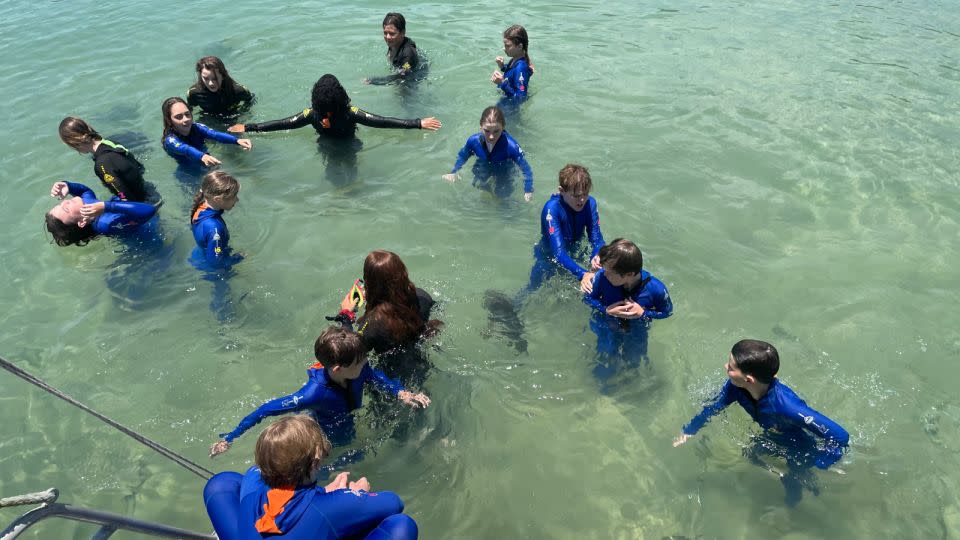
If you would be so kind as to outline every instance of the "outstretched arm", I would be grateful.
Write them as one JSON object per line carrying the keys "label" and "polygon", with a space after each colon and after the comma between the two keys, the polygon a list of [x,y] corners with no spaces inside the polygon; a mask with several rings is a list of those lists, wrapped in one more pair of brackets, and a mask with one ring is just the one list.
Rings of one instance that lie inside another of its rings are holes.
{"label": "outstretched arm", "polygon": [[114,234],[128,227],[138,226],[150,220],[157,213],[157,207],[151,204],[125,201],[104,201],[104,213],[94,223],[95,231],[99,234]]}
{"label": "outstretched arm", "polygon": [[196,128],[207,138],[212,139],[218,142],[230,144],[238,144],[239,139],[231,134],[218,131],[200,123],[195,123]]}
{"label": "outstretched arm", "polygon": [[683,434],[689,436],[696,434],[710,419],[735,401],[736,401],[735,386],[728,380],[724,385],[716,397],[712,401],[705,405],[701,412],[697,415],[686,425],[682,429]]}
{"label": "outstretched arm", "polygon": [[294,412],[310,408],[321,400],[323,392],[317,383],[311,380],[295,393],[267,401],[243,419],[233,431],[219,435],[226,441],[230,443],[251,428],[267,417],[279,415],[290,412]]}
{"label": "outstretched arm", "polygon": [[520,168],[524,177],[524,193],[533,193],[534,190],[533,185],[533,173],[532,169],[526,160],[523,152],[518,146],[518,152],[514,159],[517,164]]}
{"label": "outstretched arm", "polygon": [[281,119],[258,123],[250,123],[239,125],[244,129],[240,132],[246,131],[257,132],[267,132],[300,128],[312,124],[313,110],[308,108],[290,117]]}
{"label": "outstretched arm", "polygon": [[189,161],[201,164],[204,162],[202,160],[206,153],[182,141],[173,134],[168,134],[163,141],[163,146],[166,151],[175,155],[187,158]]}

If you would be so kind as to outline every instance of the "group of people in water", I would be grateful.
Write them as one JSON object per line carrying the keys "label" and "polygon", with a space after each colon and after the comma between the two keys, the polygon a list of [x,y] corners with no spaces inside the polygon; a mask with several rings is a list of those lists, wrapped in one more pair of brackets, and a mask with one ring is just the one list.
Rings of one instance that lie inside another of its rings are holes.
{"label": "group of people in water", "polygon": [[[322,465],[334,448],[352,444],[355,434],[353,412],[362,406],[364,386],[369,382],[381,393],[416,409],[430,406],[429,396],[411,389],[421,387],[427,374],[416,344],[438,333],[444,323],[432,318],[433,298],[412,283],[401,257],[389,251],[374,250],[364,260],[362,281],[358,279],[314,344],[315,363],[307,371],[307,381],[298,391],[264,402],[210,448],[211,457],[226,452],[236,439],[265,418],[293,412],[309,413],[280,419],[266,428],[256,441],[255,464],[246,474],[218,473],[205,487],[204,500],[219,538],[416,538],[418,528],[395,493],[373,491],[366,477],[353,481],[342,471],[326,486],[318,484],[321,471],[335,471],[362,458],[362,451],[347,452],[330,465]],[[594,373],[602,384],[647,360],[647,338],[652,320],[670,318],[674,307],[665,284],[645,270],[641,248],[626,238],[604,241],[590,172],[582,165],[568,164],[559,171],[556,192],[545,202],[540,217],[540,240],[534,247],[529,282],[513,296],[489,290],[483,303],[491,312],[491,324],[521,325],[514,313],[546,280],[559,276],[579,288],[592,312],[589,326],[597,338]],[[239,202],[240,182],[224,170],[205,171],[223,164],[207,147],[207,140],[251,150],[254,143],[241,134],[313,127],[321,139],[353,140],[358,126],[437,130],[443,125],[434,117],[403,119],[378,116],[355,107],[337,77],[326,73],[313,86],[310,107],[284,119],[254,123],[232,123],[224,133],[193,120],[193,110],[234,120],[254,103],[254,94],[232,79],[220,58],[208,56],[196,62],[197,80],[184,98],[174,96],[163,101],[163,149],[181,165],[205,172],[188,214],[196,245],[190,261],[204,272],[218,273],[243,259],[230,249],[230,234],[222,215]],[[850,438],[841,426],[806,405],[790,388],[776,378],[780,359],[773,344],[747,339],[734,344],[725,367],[729,379],[715,398],[683,428],[673,446],[682,445],[725,407],[737,401],[765,431],[748,456],[755,461],[775,447],[790,470],[781,475],[791,504],[799,500],[804,487],[815,490],[808,471],[813,466],[826,469],[841,458]],[[91,188],[76,182],[55,182],[50,195],[62,201],[46,214],[46,226],[57,245],[84,245],[96,236],[136,237],[148,230],[163,202],[154,185],[144,179],[144,168],[129,150],[103,137],[81,118],[66,117],[59,126],[60,137],[70,148],[93,157],[95,174],[111,197],[99,200]],[[482,111],[479,132],[469,137],[444,180],[455,183],[466,160],[475,155],[474,183],[498,191],[503,176],[513,174],[515,164],[523,176],[524,200],[533,200],[533,172],[516,140],[507,133],[503,108],[491,105]],[[526,29],[516,24],[502,33],[505,57],[497,57],[491,80],[514,107],[526,100],[533,71]],[[393,74],[363,80],[370,84],[403,84],[423,77],[426,63],[414,41],[407,37],[404,16],[389,12],[381,23]],[[376,354],[376,367],[367,362],[369,353]]]}

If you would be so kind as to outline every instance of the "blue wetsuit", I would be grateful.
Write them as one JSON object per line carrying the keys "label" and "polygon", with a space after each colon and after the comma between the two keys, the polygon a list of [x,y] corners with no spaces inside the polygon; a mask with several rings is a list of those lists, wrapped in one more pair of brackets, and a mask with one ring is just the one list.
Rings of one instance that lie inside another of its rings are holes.
{"label": "blue wetsuit", "polygon": [[224,211],[211,208],[204,203],[198,207],[191,219],[191,228],[197,245],[191,256],[191,263],[200,270],[212,270],[227,267],[241,260],[242,256],[231,253],[229,246],[230,235],[222,216]]}
{"label": "blue wetsuit", "polygon": [[164,137],[162,143],[164,150],[181,164],[202,165],[201,157],[209,152],[205,143],[205,139],[212,139],[218,142],[233,144],[238,144],[238,138],[230,134],[214,130],[201,123],[194,122],[188,135],[184,137],[174,130],[167,132]]}
{"label": "blue wetsuit", "polygon": [[379,540],[416,540],[418,533],[417,526],[413,519],[403,513],[404,504],[396,494],[388,491],[374,492],[344,489],[327,492],[324,487],[316,484],[285,488],[273,489],[264,483],[259,467],[253,466],[243,475],[233,472],[223,472],[213,476],[204,489],[204,502],[218,537],[222,540],[260,540],[267,538],[286,540],[329,540],[352,539]]}
{"label": "blue wetsuit", "polygon": [[505,66],[503,71],[504,79],[498,86],[504,93],[507,97],[516,98],[526,98],[528,90],[529,80],[532,74],[527,57],[513,59]]}
{"label": "blue wetsuit", "polygon": [[354,436],[354,426],[353,417],[350,412],[362,406],[363,388],[366,382],[371,382],[383,392],[396,396],[403,388],[400,383],[386,377],[381,371],[373,369],[367,364],[357,379],[349,380],[346,388],[342,387],[331,379],[326,368],[319,364],[315,364],[307,370],[308,381],[301,389],[292,394],[268,401],[243,419],[232,432],[220,435],[227,441],[231,442],[265,418],[290,412],[308,411],[323,429],[334,446],[342,446],[350,443]]}
{"label": "blue wetsuit", "polygon": [[[124,201],[115,196],[109,200],[104,201],[104,213],[97,217],[90,225],[98,235],[113,236],[124,236],[136,233],[140,227],[151,220],[156,214],[158,206],[146,203]],[[66,182],[70,194],[81,198],[85,204],[92,204],[100,202],[90,188],[83,184],[71,182]]]}
{"label": "blue wetsuit", "polygon": [[[468,138],[463,148],[459,151],[456,163],[450,173],[455,173],[464,165],[471,155],[477,155],[477,166],[484,164],[488,167],[499,167],[509,160],[514,161],[520,168],[524,176],[524,193],[533,193],[533,172],[526,160],[523,152],[516,140],[504,130],[490,153],[488,152],[485,140],[481,133],[475,134]],[[485,173],[474,166],[474,172],[485,181],[490,175],[490,171]]]}
{"label": "blue wetsuit", "polygon": [[[673,305],[664,283],[642,269],[640,280],[633,290],[612,285],[605,275],[604,269],[600,269],[594,277],[592,292],[584,296],[584,301],[595,310],[590,322],[591,329],[597,336],[597,350],[600,362],[594,371],[598,378],[605,380],[617,372],[615,359],[622,358],[628,367],[636,365],[647,357],[648,332],[651,319],[664,319],[672,315]],[[629,298],[644,308],[644,315],[637,319],[623,319],[606,314],[606,307]]]}
{"label": "blue wetsuit", "polygon": [[[682,430],[685,435],[694,435],[715,415],[736,401],[763,429],[766,435],[777,443],[805,454],[798,459],[794,454],[787,457],[792,468],[812,459],[816,468],[825,469],[840,459],[849,442],[849,435],[840,425],[810,407],[784,383],[775,378],[765,395],[755,401],[747,390],[738,387],[728,380],[714,400],[706,405]],[[818,447],[811,435],[823,440],[822,446]]]}
{"label": "blue wetsuit", "polygon": [[575,276],[578,281],[589,271],[578,265],[571,255],[586,234],[592,247],[591,259],[598,254],[601,247],[605,244],[600,227],[596,200],[591,195],[579,213],[565,203],[561,194],[554,194],[545,204],[541,213],[541,240],[534,248],[535,263],[530,276],[528,291],[535,290],[547,279],[556,274],[558,264]]}

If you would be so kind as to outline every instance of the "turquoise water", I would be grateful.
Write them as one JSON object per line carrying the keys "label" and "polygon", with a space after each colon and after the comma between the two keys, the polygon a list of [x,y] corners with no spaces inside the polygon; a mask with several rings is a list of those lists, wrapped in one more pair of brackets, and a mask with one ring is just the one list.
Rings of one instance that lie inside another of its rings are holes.
{"label": "turquoise water", "polygon": [[[441,300],[445,331],[428,347],[435,369],[424,387],[434,404],[422,413],[399,409],[378,422],[362,411],[357,444],[372,450],[352,471],[402,495],[424,538],[812,538],[843,537],[954,538],[960,536],[958,457],[960,324],[958,284],[960,16],[952,3],[915,1],[869,4],[694,2],[646,5],[618,0],[593,4],[432,3],[403,6],[409,34],[431,58],[430,78],[413,93],[359,84],[362,78],[386,71],[379,21],[394,3],[195,2],[183,9],[110,1],[35,4],[15,0],[0,7],[0,93],[5,113],[2,207],[0,353],[96,409],[213,469],[243,470],[251,464],[255,430],[215,462],[206,459],[207,446],[263,400],[300,387],[314,341],[372,248],[392,249],[403,257],[415,282]],[[234,246],[248,254],[231,283],[240,303],[237,319],[221,326],[208,309],[211,288],[185,260],[194,244],[186,224],[189,197],[174,178],[175,163],[160,150],[160,101],[187,91],[195,59],[207,53],[221,56],[236,79],[258,94],[252,120],[280,118],[307,107],[311,84],[324,72],[338,74],[357,106],[389,116],[438,116],[445,124],[438,133],[362,129],[356,179],[328,178],[311,130],[255,135],[252,153],[215,145],[213,151],[244,184],[240,204],[227,215]],[[524,311],[530,353],[518,356],[507,342],[486,336],[485,289],[516,290],[527,279],[540,209],[567,161],[590,167],[606,237],[630,236],[643,248],[647,267],[670,287],[676,314],[652,327],[649,365],[630,373],[612,393],[602,395],[589,369],[595,337],[586,327],[589,311],[562,279],[541,290]],[[196,477],[73,408],[7,375],[0,377],[0,495],[58,487],[64,501],[209,531]],[[821,493],[788,510],[779,481],[741,456],[755,428],[743,412],[732,407],[685,447],[670,447],[681,426],[724,381],[722,366],[731,345],[745,336],[769,340],[781,350],[781,378],[852,433],[851,451],[835,471],[818,472]],[[97,184],[89,163],[58,141],[56,126],[64,115],[80,115],[105,134],[136,132],[148,140],[137,152],[167,200],[162,212],[167,256],[133,263],[105,238],[81,249],[52,247],[41,228],[50,184],[62,178]],[[521,122],[506,127],[522,144],[536,175],[535,201],[498,201],[463,182],[450,186],[439,180],[497,92],[488,81],[503,29],[517,21],[528,28],[536,71]],[[91,526],[43,524],[33,538],[87,538]],[[107,273],[125,285],[108,289]],[[126,296],[146,290],[133,305]]]}

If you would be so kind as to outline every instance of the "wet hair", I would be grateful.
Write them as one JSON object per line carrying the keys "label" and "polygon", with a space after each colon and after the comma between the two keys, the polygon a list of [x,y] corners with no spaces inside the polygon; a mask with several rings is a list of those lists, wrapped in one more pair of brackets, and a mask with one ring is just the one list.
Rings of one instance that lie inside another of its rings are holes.
{"label": "wet hair", "polygon": [[223,197],[231,197],[236,195],[240,189],[240,182],[227,172],[221,170],[217,170],[206,174],[203,178],[201,183],[201,187],[195,195],[190,214],[190,218],[192,222],[199,207],[201,206],[205,199]]}
{"label": "wet hair", "polygon": [[503,37],[510,40],[514,45],[518,45],[522,47],[524,51],[524,57],[528,64],[532,65],[532,61],[529,55],[529,42],[527,33],[524,27],[520,25],[512,25],[503,32]]}
{"label": "wet hair", "polygon": [[161,107],[162,111],[163,129],[163,137],[166,137],[170,132],[174,130],[174,125],[171,116],[171,110],[173,106],[178,103],[181,103],[187,107],[188,111],[191,109],[184,99],[177,97],[171,97],[164,100]]}
{"label": "wet hair", "polygon": [[343,367],[350,367],[363,360],[367,352],[359,334],[337,326],[330,326],[323,331],[315,342],[314,353],[316,360],[328,367],[338,366]]}
{"label": "wet hair", "polygon": [[358,323],[361,325],[368,320],[376,320],[384,326],[394,341],[403,344],[414,342],[422,335],[429,336],[437,332],[442,324],[439,320],[424,321],[420,316],[415,284],[410,281],[406,266],[397,254],[383,250],[376,250],[369,253],[364,262],[363,276],[365,287],[366,310]]}
{"label": "wet hair", "polygon": [[744,375],[752,375],[759,383],[771,384],[779,369],[779,356],[775,346],[763,341],[750,339],[745,339],[736,343],[731,350],[736,366]]}
{"label": "wet hair", "polygon": [[220,76],[221,81],[220,90],[225,90],[231,93],[236,93],[238,85],[229,74],[221,59],[215,56],[206,56],[199,59],[195,65],[195,69],[197,76],[197,80],[191,88],[193,90],[201,91],[206,89],[206,85],[202,82],[201,73],[204,68],[205,69],[215,72]]}
{"label": "wet hair", "polygon": [[559,172],[559,187],[562,192],[571,194],[579,192],[588,193],[592,190],[592,180],[587,168],[578,164],[566,164]]}
{"label": "wet hair", "polygon": [[395,12],[391,12],[386,14],[385,18],[383,20],[382,26],[392,25],[401,33],[405,33],[405,19],[403,15]]}
{"label": "wet hair", "polygon": [[337,137],[350,137],[356,132],[356,123],[347,114],[350,108],[350,99],[346,91],[335,76],[331,74],[325,74],[313,86],[311,98],[311,107],[319,120],[326,118],[330,120],[329,127],[318,125],[313,126],[319,133],[328,133]]}
{"label": "wet hair", "polygon": [[84,227],[80,227],[77,223],[69,224],[65,223],[48,212],[45,216],[45,222],[47,231],[52,235],[54,243],[60,246],[76,245],[81,246],[85,245],[97,235],[91,223]]}
{"label": "wet hair", "polygon": [[63,119],[60,124],[58,129],[61,140],[70,147],[76,150],[80,150],[80,147],[104,139],[101,135],[83,120],[77,117],[68,116]]}
{"label": "wet hair", "polygon": [[311,478],[317,466],[317,450],[320,450],[320,459],[325,458],[331,452],[331,443],[315,420],[306,414],[287,417],[272,423],[259,436],[256,443],[254,455],[256,465],[260,468],[261,478],[270,488],[293,488],[306,479]]}
{"label": "wet hair", "polygon": [[619,274],[633,273],[638,274],[641,272],[643,264],[643,258],[641,250],[632,241],[618,237],[609,244],[602,247],[599,251],[599,257],[601,265],[609,265],[613,270]]}
{"label": "wet hair", "polygon": [[501,128],[505,129],[506,125],[504,114],[500,108],[496,106],[489,106],[483,110],[480,119],[480,124],[491,122],[498,124]]}

